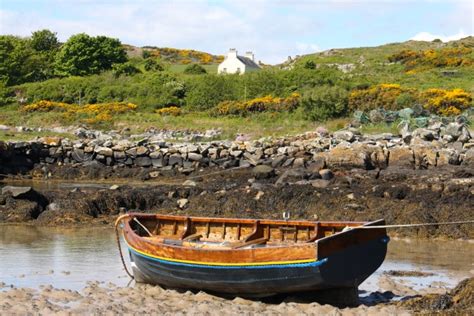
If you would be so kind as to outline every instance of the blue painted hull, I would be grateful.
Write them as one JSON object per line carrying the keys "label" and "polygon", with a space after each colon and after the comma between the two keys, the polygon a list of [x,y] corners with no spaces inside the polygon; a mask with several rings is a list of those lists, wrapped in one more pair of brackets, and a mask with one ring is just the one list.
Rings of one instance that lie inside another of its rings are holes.
{"label": "blue painted hull", "polygon": [[169,288],[201,290],[223,294],[246,296],[268,296],[277,294],[314,291],[326,289],[343,288],[352,288],[356,287],[372,274],[384,261],[387,249],[388,237],[385,236],[346,248],[327,257],[313,262],[292,264],[252,266],[214,266],[176,262],[160,259],[129,249],[133,272],[137,282],[162,285]]}

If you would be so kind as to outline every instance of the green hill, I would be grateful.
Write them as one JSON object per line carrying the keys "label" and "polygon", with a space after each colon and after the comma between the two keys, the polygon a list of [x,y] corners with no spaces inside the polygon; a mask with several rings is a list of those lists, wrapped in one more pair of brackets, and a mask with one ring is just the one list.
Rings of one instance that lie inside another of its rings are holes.
{"label": "green hill", "polygon": [[[436,40],[432,42],[418,41],[410,41],[399,43],[394,43],[373,47],[367,47],[340,49],[332,49],[318,53],[300,56],[292,60],[276,66],[282,69],[288,69],[315,65],[315,67],[328,66],[336,67],[343,71],[347,77],[354,81],[364,81],[372,84],[383,83],[396,83],[415,88],[460,88],[473,91],[474,73],[474,37],[470,36],[460,40],[444,43]],[[410,61],[415,65],[408,65],[400,61],[393,61],[393,57],[402,52],[413,52],[419,54]],[[429,56],[433,51],[435,56]]]}

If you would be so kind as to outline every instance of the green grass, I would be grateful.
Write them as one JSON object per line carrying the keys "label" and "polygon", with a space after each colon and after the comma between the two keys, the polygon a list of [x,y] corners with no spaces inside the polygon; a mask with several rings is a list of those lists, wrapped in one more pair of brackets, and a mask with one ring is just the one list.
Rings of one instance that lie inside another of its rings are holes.
{"label": "green grass", "polygon": [[[429,69],[418,69],[412,74],[407,74],[405,66],[399,63],[388,63],[388,57],[403,50],[407,49],[417,51],[431,49],[437,49],[443,47],[451,47],[461,44],[472,47],[474,46],[474,38],[470,37],[463,40],[455,41],[444,44],[430,42],[414,41],[409,41],[401,43],[395,43],[372,47],[349,48],[343,49],[336,49],[320,53],[305,55],[297,59],[295,63],[296,67],[301,67],[308,61],[313,61],[316,65],[335,64],[355,64],[357,68],[344,76],[348,82],[366,82],[371,84],[388,83],[397,83],[410,88],[422,89],[435,88],[448,89],[461,88],[474,94],[474,65],[451,68],[446,67],[438,68],[434,67]],[[447,70],[455,70],[457,73],[453,76],[448,76],[442,73]]]}
{"label": "green grass", "polygon": [[[141,133],[152,127],[157,129],[205,131],[211,129],[219,129],[223,132],[218,139],[234,139],[237,134],[244,134],[253,139],[270,136],[275,137],[300,134],[309,131],[313,131],[320,126],[327,128],[331,132],[344,128],[350,122],[352,118],[341,118],[329,120],[325,122],[314,122],[306,120],[301,108],[292,113],[260,113],[245,117],[234,116],[214,117],[202,112],[185,113],[180,116],[161,116],[155,113],[140,111],[116,115],[113,121],[104,125],[90,126],[94,128],[104,130],[130,128],[132,134]],[[10,105],[6,110],[5,106],[0,113],[0,118],[4,125],[15,126],[42,127],[46,126],[51,127],[74,125],[79,125],[80,122],[63,121],[60,113],[49,112],[43,113],[23,113],[18,111],[16,107]],[[47,132],[36,133],[26,132],[22,133],[16,132],[0,132],[0,140],[30,140],[38,137],[47,136],[73,137],[73,134],[63,134]],[[397,133],[396,124],[389,125],[383,124],[374,125],[370,124],[362,127],[361,132],[368,134],[373,134],[386,132]]]}
{"label": "green grass", "polygon": [[46,131],[38,132],[28,132],[6,131],[0,131],[0,141],[28,141],[43,137],[58,137],[72,139],[76,139],[75,135],[68,133],[59,133]]}

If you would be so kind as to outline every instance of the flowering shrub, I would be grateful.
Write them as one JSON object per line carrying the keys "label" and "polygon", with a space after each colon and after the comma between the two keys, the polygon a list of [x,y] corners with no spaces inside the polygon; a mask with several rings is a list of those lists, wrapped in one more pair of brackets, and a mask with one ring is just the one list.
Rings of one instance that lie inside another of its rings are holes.
{"label": "flowering shrub", "polygon": [[147,47],[147,51],[151,54],[149,55],[155,57],[159,57],[164,60],[175,62],[179,62],[182,64],[187,64],[194,63],[205,64],[218,63],[223,62],[224,56],[215,56],[208,53],[198,51],[194,50],[185,49],[165,48]]}
{"label": "flowering shrub", "polygon": [[82,105],[72,104],[42,100],[38,102],[24,106],[21,110],[25,112],[48,112],[52,111],[63,112],[65,118],[77,120],[77,119],[90,124],[94,124],[113,120],[112,119],[113,115],[132,111],[136,109],[137,105],[130,103],[114,102]]}
{"label": "flowering shrub", "polygon": [[359,110],[363,111],[381,108],[388,110],[396,110],[401,108],[404,106],[396,102],[400,95],[405,94],[416,94],[416,90],[404,88],[397,84],[380,84],[368,88],[368,89],[355,90],[350,93],[349,98],[349,109],[352,111]]}
{"label": "flowering shrub", "polygon": [[173,106],[169,106],[171,107],[167,107],[160,109],[156,110],[156,113],[160,114],[162,116],[177,116],[181,115],[181,110],[179,107]]}
{"label": "flowering shrub", "polygon": [[297,93],[292,93],[289,97],[285,98],[273,97],[270,95],[253,99],[245,102],[237,101],[225,101],[221,102],[212,110],[212,114],[217,115],[240,115],[244,116],[250,113],[272,111],[276,112],[291,111],[298,107],[300,99],[300,95]]}
{"label": "flowering shrub", "polygon": [[461,89],[446,90],[440,89],[429,89],[424,92],[421,95],[423,102],[425,108],[431,112],[446,116],[459,115],[462,111],[467,109],[473,106],[472,102],[473,100],[471,95],[467,92]]}
{"label": "flowering shrub", "polygon": [[411,50],[404,50],[390,56],[388,58],[390,62],[399,62],[404,65],[407,71],[413,70],[415,68],[449,67],[455,67],[472,65],[474,61],[471,55],[474,49],[464,46],[449,48],[444,48],[437,50],[430,49],[416,52]]}
{"label": "flowering shrub", "polygon": [[349,109],[352,111],[358,110],[365,111],[381,108],[387,110],[396,110],[408,107],[412,107],[416,104],[421,104],[426,109],[432,113],[449,116],[452,115],[458,115],[463,111],[473,106],[472,103],[473,99],[471,94],[461,89],[448,90],[440,89],[430,89],[420,92],[413,89],[403,88],[395,84],[381,84],[364,89],[352,91],[349,96]]}

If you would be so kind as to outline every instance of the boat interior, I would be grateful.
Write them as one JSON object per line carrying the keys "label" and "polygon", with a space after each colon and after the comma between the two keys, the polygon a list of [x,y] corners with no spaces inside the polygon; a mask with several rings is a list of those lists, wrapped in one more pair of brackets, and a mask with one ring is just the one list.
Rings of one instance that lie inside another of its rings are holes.
{"label": "boat interior", "polygon": [[322,238],[330,236],[340,232],[349,227],[355,227],[363,225],[368,222],[333,222],[277,220],[231,219],[157,215],[140,214],[131,217],[129,224],[134,233],[143,238],[154,242],[200,248],[217,248],[232,249],[279,246],[293,244],[310,243]]}

